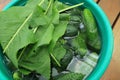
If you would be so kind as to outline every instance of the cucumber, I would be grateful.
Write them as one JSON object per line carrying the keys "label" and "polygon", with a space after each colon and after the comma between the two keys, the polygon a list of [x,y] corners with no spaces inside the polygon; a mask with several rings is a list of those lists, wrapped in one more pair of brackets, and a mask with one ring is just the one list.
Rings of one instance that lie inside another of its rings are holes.
{"label": "cucumber", "polygon": [[69,50],[68,49],[65,55],[61,61],[60,64],[61,62],[61,66],[64,71],[72,59],[73,57],[73,51]]}
{"label": "cucumber", "polygon": [[70,21],[79,22],[80,24],[81,20],[81,19],[79,15],[73,15],[70,17]]}
{"label": "cucumber", "polygon": [[86,63],[86,62],[78,60],[75,56],[67,67],[67,71],[68,70],[75,73],[80,73],[86,75],[86,76],[90,74],[90,73],[93,69],[93,67]]}
{"label": "cucumber", "polygon": [[73,24],[68,24],[65,34],[65,37],[70,37],[74,36],[78,34],[78,28]]}
{"label": "cucumber", "polygon": [[87,40],[88,45],[89,45],[94,48],[98,50],[101,48],[101,42],[99,36],[96,22],[94,16],[93,16],[91,11],[88,9],[84,9],[83,12],[82,16],[83,14],[83,20],[86,28]]}
{"label": "cucumber", "polygon": [[65,37],[71,37],[77,35],[79,30],[79,26],[82,20],[81,21],[81,16],[79,14],[81,13],[79,12],[75,9],[76,10],[71,11],[69,24],[68,25],[66,30]]}
{"label": "cucumber", "polygon": [[57,76],[59,74],[56,68],[53,67],[52,70],[52,76]]}
{"label": "cucumber", "polygon": [[89,54],[84,57],[84,62],[85,62],[93,67],[95,67],[95,66],[97,63],[99,57],[97,53],[93,52]]}
{"label": "cucumber", "polygon": [[87,52],[87,48],[86,43],[84,38],[85,38],[83,34],[79,34],[76,38],[69,40],[69,44],[70,44],[73,50],[75,50],[75,53],[79,55],[84,56]]}
{"label": "cucumber", "polygon": [[22,77],[20,73],[20,72],[17,71],[13,73],[13,80],[22,80],[22,78],[20,77]]}
{"label": "cucumber", "polygon": [[62,74],[55,77],[54,78],[53,80],[83,80],[84,76],[83,74],[77,73],[65,73],[67,74]]}

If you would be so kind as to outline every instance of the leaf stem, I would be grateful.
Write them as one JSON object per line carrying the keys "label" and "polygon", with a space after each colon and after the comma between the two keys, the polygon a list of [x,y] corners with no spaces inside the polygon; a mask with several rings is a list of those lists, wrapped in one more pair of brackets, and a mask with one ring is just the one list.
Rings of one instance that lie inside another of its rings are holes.
{"label": "leaf stem", "polygon": [[47,13],[51,5],[53,0],[50,0],[50,1],[46,10],[44,14],[48,14]]}
{"label": "leaf stem", "polygon": [[61,67],[61,65],[52,53],[50,53],[51,57],[52,57],[59,67]]}
{"label": "leaf stem", "polygon": [[39,6],[43,5],[41,4],[46,0],[43,0],[37,5]]}
{"label": "leaf stem", "polygon": [[61,10],[58,12],[60,13],[73,8],[78,7],[84,4],[85,3],[80,3],[75,5],[74,5]]}
{"label": "leaf stem", "polygon": [[20,54],[18,58],[18,62],[26,49],[26,47],[25,47]]}

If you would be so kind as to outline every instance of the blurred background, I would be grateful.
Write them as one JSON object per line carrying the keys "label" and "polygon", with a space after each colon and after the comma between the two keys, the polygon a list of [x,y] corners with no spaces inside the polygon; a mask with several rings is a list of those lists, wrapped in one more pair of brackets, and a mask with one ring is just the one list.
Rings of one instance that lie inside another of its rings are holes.
{"label": "blurred background", "polygon": [[[101,7],[108,17],[110,21],[112,29],[113,29],[114,37],[114,47],[112,59],[108,68],[101,79],[102,80],[120,80],[120,0],[93,0]],[[4,6],[11,1],[9,0],[0,0],[0,12]]]}

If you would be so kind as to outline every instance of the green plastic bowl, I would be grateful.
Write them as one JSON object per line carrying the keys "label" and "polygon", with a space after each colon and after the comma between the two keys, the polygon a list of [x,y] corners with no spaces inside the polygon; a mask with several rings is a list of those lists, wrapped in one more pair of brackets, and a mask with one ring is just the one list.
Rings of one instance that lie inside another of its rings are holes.
{"label": "green plastic bowl", "polygon": [[[101,76],[103,75],[109,64],[112,56],[113,48],[113,35],[112,31],[111,26],[108,19],[102,9],[92,0],[59,0],[63,2],[68,2],[74,5],[75,4],[82,2],[84,2],[84,6],[90,9],[93,13],[98,23],[99,27],[98,27],[102,41],[102,47],[100,53],[100,57],[96,66],[89,76],[85,79],[88,80],[100,80]],[[0,51],[0,80],[12,80],[12,77],[9,71],[6,66],[2,56],[3,56],[2,53],[1,49]],[[14,0],[10,2],[4,9],[5,10],[9,8],[14,5],[21,5],[25,4],[26,0]]]}

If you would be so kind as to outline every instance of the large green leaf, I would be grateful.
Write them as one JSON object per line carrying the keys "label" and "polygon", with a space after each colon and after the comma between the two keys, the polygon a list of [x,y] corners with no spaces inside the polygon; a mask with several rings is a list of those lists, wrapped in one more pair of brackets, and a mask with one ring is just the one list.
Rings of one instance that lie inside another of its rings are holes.
{"label": "large green leaf", "polygon": [[6,11],[0,13],[0,26],[1,24],[0,28],[1,26],[0,31],[0,42],[2,46],[4,51],[2,52],[4,53],[8,54],[7,55],[16,67],[17,65],[17,57],[16,59],[17,52],[18,50],[27,45],[34,42],[35,41],[34,38],[33,32],[30,28],[29,30],[29,21],[28,21],[31,17],[32,16],[31,11],[32,10],[27,10],[26,12],[26,9],[22,7],[16,7],[12,8]]}
{"label": "large green leaf", "polygon": [[26,49],[26,53],[24,54],[23,55],[20,61],[19,62],[19,66],[23,67],[24,68],[28,69],[32,71],[34,71],[38,73],[43,75],[44,76],[48,79],[50,78],[50,59],[48,51],[48,47],[47,46],[44,46],[37,48],[35,52],[34,50],[33,53],[36,53],[34,55],[30,56],[29,57],[27,53],[29,53],[30,49],[30,47]]}

